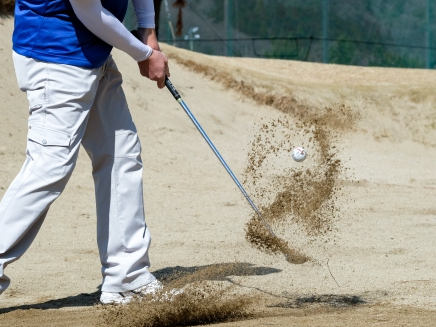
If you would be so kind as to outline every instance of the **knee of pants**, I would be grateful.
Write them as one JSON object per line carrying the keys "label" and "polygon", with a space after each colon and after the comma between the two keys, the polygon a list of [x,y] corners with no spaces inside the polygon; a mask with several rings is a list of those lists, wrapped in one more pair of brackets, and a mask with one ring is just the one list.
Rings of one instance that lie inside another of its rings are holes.
{"label": "knee of pants", "polygon": [[44,127],[30,126],[28,131],[27,154],[33,162],[32,173],[44,181],[48,184],[53,186],[53,191],[62,191],[68,179],[71,174],[75,164],[75,153],[72,152],[71,145],[71,136],[66,133]]}
{"label": "knee of pants", "polygon": [[113,160],[113,158],[132,158],[136,159],[140,157],[141,151],[141,147],[139,139],[136,132],[132,131],[125,131],[117,133],[113,136],[109,137],[103,142],[100,140],[92,142],[87,140],[86,144],[83,144],[88,154],[93,161],[93,162],[98,163],[104,160]]}
{"label": "knee of pants", "polygon": [[103,140],[87,139],[83,144],[88,155],[91,159],[93,167],[93,174],[100,172],[105,171],[114,164],[114,160],[124,159],[126,158],[142,164],[140,155],[141,153],[141,147],[139,139],[135,131],[124,131]]}
{"label": "knee of pants", "polygon": [[140,158],[141,151],[141,147],[139,139],[137,133],[130,131],[125,131],[127,132],[115,135],[113,142],[114,144],[114,157],[117,158],[136,158],[134,159]]}

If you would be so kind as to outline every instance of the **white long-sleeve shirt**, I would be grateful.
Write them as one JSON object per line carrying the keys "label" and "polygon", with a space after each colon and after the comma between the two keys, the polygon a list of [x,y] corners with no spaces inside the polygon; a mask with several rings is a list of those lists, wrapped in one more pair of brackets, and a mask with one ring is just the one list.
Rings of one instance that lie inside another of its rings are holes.
{"label": "white long-sleeve shirt", "polygon": [[[151,56],[153,49],[135,38],[115,16],[103,7],[100,0],[69,0],[76,15],[83,24],[94,34],[102,40],[112,46],[127,53],[134,59],[139,62],[147,59]],[[139,28],[155,28],[154,15],[155,17],[153,0],[132,0],[137,18]]]}

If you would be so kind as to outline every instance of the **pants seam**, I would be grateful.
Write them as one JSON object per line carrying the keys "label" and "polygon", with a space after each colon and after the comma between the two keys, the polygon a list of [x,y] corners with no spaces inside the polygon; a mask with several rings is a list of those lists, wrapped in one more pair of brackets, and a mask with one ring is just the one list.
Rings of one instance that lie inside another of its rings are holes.
{"label": "pants seam", "polygon": [[50,64],[46,63],[45,71],[46,73],[46,77],[44,95],[44,102],[45,102],[43,106],[44,110],[44,114],[43,118],[44,118],[43,122],[43,126],[45,126],[47,113],[47,106],[45,105],[49,104],[50,94],[50,75],[48,65]]}
{"label": "pants seam", "polygon": [[133,131],[126,131],[128,132],[120,133],[119,133],[113,136],[108,136],[108,138],[116,138],[118,136],[129,134],[134,134]]}
{"label": "pants seam", "polygon": [[114,159],[133,159],[137,158],[137,155],[132,155],[134,156],[114,156]]}
{"label": "pants seam", "polygon": [[[120,197],[118,189],[118,179],[116,178],[117,174],[116,175],[117,167],[116,162],[114,159],[113,166],[114,171],[113,169],[114,186],[116,195],[116,199],[117,215],[119,227],[121,229],[122,227],[120,211],[119,205]],[[124,253],[125,249],[124,244],[122,247]],[[123,240],[122,244],[123,244],[125,240]]]}

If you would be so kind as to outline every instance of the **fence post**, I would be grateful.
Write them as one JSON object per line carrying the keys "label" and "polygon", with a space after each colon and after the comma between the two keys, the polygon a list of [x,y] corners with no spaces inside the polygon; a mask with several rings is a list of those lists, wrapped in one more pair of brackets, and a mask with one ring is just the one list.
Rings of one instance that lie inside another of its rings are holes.
{"label": "fence post", "polygon": [[327,40],[329,37],[329,6],[329,0],[323,0],[323,62],[328,64],[329,60],[329,41]]}
{"label": "fence post", "polygon": [[432,65],[432,50],[430,49],[432,45],[431,21],[432,10],[431,5],[431,0],[427,0],[426,21],[426,44],[427,48],[426,55],[426,68],[429,69],[433,68]]}
{"label": "fence post", "polygon": [[224,45],[225,49],[224,54],[228,56],[233,56],[233,40],[232,42],[233,36],[233,8],[234,10],[233,0],[224,0],[224,21],[226,37],[227,40]]}

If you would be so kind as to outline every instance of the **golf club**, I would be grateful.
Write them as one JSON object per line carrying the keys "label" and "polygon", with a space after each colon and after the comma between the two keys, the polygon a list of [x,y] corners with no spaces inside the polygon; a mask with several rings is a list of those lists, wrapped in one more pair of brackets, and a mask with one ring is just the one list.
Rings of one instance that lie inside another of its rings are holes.
{"label": "golf club", "polygon": [[[196,119],[187,106],[174,86],[168,78],[167,76],[165,79],[165,84],[168,89],[174,98],[180,105],[191,120],[200,133],[206,141],[221,163],[240,190],[248,202],[272,237],[278,238],[270,226],[265,220],[262,216],[259,210],[255,205],[241,184],[225,161],[212,142]],[[136,30],[130,31],[135,37],[139,39],[139,35]],[[284,253],[285,259],[289,261],[288,255]]]}
{"label": "golf club", "polygon": [[168,89],[175,99],[180,105],[196,127],[208,144],[226,170],[240,190],[248,202],[264,225],[272,236],[276,238],[277,237],[269,225],[262,216],[260,212],[251,199],[245,190],[223,158],[218,151],[212,142],[196,119],[187,106],[174,86],[166,76],[165,84]]}

